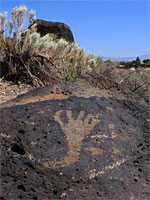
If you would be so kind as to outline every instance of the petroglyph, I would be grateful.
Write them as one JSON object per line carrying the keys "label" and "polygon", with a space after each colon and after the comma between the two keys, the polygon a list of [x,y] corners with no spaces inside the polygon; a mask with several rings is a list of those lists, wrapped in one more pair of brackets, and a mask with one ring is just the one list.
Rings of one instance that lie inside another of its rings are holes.
{"label": "petroglyph", "polygon": [[114,130],[114,126],[115,128],[114,124],[109,124],[109,128],[111,132],[111,137],[113,138],[117,137],[117,135]]}
{"label": "petroglyph", "polygon": [[119,166],[124,163],[127,159],[122,158],[124,159],[115,162],[111,165],[110,165],[103,167],[101,171],[98,172],[97,173],[95,169],[91,170],[89,173],[89,178],[91,179],[100,175],[104,174],[105,172],[105,171],[114,169],[115,168]]}
{"label": "petroglyph", "polygon": [[121,151],[117,149],[114,143],[114,141],[112,141],[113,148],[112,149],[112,155],[119,154],[121,154]]}
{"label": "petroglyph", "polygon": [[[87,136],[100,121],[100,119],[96,118],[95,119],[95,115],[89,114],[85,117],[85,112],[83,111],[80,112],[78,118],[76,119],[75,120],[72,114],[72,111],[67,111],[66,114],[68,121],[69,122],[65,123],[61,120],[61,116],[63,113],[63,111],[57,111],[53,117],[56,122],[58,122],[66,137],[67,143],[68,151],[66,156],[59,160],[58,159],[50,160],[49,159],[45,160],[44,161],[44,166],[47,168],[54,168],[65,167],[69,165],[80,161],[80,155],[82,143],[83,139]],[[91,179],[99,175],[100,175],[104,174],[106,170],[112,170],[117,167],[119,166],[127,160],[123,158],[124,159],[116,161],[110,165],[106,166],[103,167],[101,171],[97,172],[93,170],[92,169],[89,173],[90,180]],[[113,138],[111,139],[114,140],[117,136],[117,135],[114,130],[116,125],[112,124],[108,124],[108,127],[110,131],[111,135],[109,136],[100,132],[96,132],[96,134],[89,136],[92,140],[93,139],[97,138],[101,140],[101,143],[105,139]],[[89,147],[91,148],[85,148],[86,151],[90,151],[93,156],[96,155],[102,155],[106,152],[103,149],[99,148]],[[112,142],[112,154],[111,152],[112,158],[113,158],[115,154],[119,154],[121,153],[116,147],[113,141]]]}
{"label": "petroglyph", "polygon": [[91,151],[92,155],[100,155],[104,153],[104,150],[103,149],[91,147],[92,148],[85,148],[85,150],[90,151]]}
{"label": "petroglyph", "polygon": [[110,138],[106,135],[101,135],[98,134],[90,136],[90,138],[100,138],[98,139],[105,138]]}
{"label": "petroglyph", "polygon": [[114,111],[113,108],[109,107],[106,107],[106,109],[112,112]]}
{"label": "petroglyph", "polygon": [[100,119],[92,117],[94,116],[90,114],[89,113],[85,119],[84,118],[84,114],[85,114],[82,110],[79,114],[78,118],[76,119],[74,119],[72,115],[72,111],[67,111],[66,114],[68,119],[68,123],[66,123],[62,122],[61,118],[60,118],[62,111],[58,111],[53,117],[54,117],[55,121],[57,121],[60,125],[63,131],[66,136],[68,148],[68,152],[66,157],[64,157],[60,160],[55,159],[54,161],[50,161],[44,162],[44,166],[48,168],[55,168],[67,166],[74,163],[79,161],[81,148],[83,139],[87,135],[92,131],[96,124],[100,123]]}
{"label": "petroglyph", "polygon": [[[71,97],[66,96],[56,100],[39,102],[36,98],[37,103],[26,103],[26,105],[16,105],[16,101],[14,101],[14,106],[4,107],[0,110],[2,118],[0,127],[2,152],[2,186],[3,194],[2,198],[7,199],[14,199],[18,198],[27,199],[30,197],[32,199],[86,199],[115,199],[119,200],[124,199],[148,199],[149,192],[148,183],[148,136],[147,134],[148,126],[145,122],[148,115],[148,108],[134,103],[127,100],[102,97],[97,97],[98,91],[93,88],[89,91],[87,86],[87,90],[84,91],[85,97],[79,97],[75,95],[76,85],[72,87],[69,86],[68,91],[72,92]],[[54,92],[52,85],[46,88],[40,89],[25,96],[18,97],[18,100],[23,98],[39,96],[39,99],[48,94],[54,97],[53,94],[59,93],[59,91]],[[25,155],[20,155],[19,149],[14,151],[14,143],[17,147],[25,149]],[[67,91],[63,86],[60,95]],[[101,89],[98,93],[103,96]],[[93,90],[96,96],[91,95]],[[83,94],[81,87],[79,93]],[[44,97],[45,100],[50,97]],[[18,186],[24,189],[18,189]],[[138,112],[136,115],[136,108]]]}

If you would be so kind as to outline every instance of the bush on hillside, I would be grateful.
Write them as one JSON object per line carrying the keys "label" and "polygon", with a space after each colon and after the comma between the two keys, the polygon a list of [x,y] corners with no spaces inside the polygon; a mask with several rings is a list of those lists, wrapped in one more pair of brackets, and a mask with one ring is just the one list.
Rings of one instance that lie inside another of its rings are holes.
{"label": "bush on hillside", "polygon": [[144,59],[143,61],[146,65],[147,63],[150,64],[150,59]]}
{"label": "bush on hillside", "polygon": [[142,61],[144,62],[141,64],[141,67],[148,68],[150,67],[150,59],[146,59]]}
{"label": "bush on hillside", "polygon": [[[20,6],[19,8],[15,7],[11,13],[11,19],[8,24],[8,17],[6,12],[0,14],[0,25],[1,33],[0,44],[2,61],[1,65],[0,70],[5,79],[13,81],[17,83],[20,82],[26,82],[35,86],[40,86],[48,84],[53,83],[71,80],[79,77],[82,73],[89,72],[97,68],[97,64],[96,60],[93,56],[89,55],[82,49],[81,49],[79,44],[69,43],[62,39],[58,39],[52,34],[48,34],[43,37],[40,37],[40,34],[36,32],[36,24],[32,26],[31,30],[27,29],[25,30],[26,26],[30,24],[34,21],[35,17],[35,13],[32,9],[29,13],[27,18],[26,16],[27,12],[27,8],[24,6]],[[8,35],[6,29],[10,30]]]}
{"label": "bush on hillside", "polygon": [[135,64],[136,68],[140,67],[141,65],[141,61],[139,57],[137,57],[135,61]]}

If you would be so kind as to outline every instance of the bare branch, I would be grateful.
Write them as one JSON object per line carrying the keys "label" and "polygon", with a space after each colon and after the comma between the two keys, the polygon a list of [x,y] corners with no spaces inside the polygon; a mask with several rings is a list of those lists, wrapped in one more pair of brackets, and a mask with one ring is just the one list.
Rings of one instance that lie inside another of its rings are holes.
{"label": "bare branch", "polygon": [[146,84],[149,84],[150,82],[150,81],[146,80],[143,82],[141,82],[143,83],[138,86],[133,90],[131,91],[134,92],[138,90],[143,86]]}
{"label": "bare branch", "polygon": [[59,68],[50,60],[44,56],[42,55],[33,55],[33,57],[39,57],[44,59],[51,63],[54,67],[55,65],[56,70],[57,69]]}

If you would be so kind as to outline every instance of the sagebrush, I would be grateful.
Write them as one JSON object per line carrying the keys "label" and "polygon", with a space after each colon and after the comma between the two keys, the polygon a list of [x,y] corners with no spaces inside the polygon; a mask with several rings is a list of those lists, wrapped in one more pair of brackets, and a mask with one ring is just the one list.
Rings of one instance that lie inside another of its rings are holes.
{"label": "sagebrush", "polygon": [[[19,81],[23,82],[27,82],[31,84],[36,86],[40,86],[56,82],[66,81],[74,79],[79,76],[83,73],[87,71],[92,71],[96,65],[96,60],[94,60],[93,56],[89,55],[81,48],[79,44],[69,43],[62,39],[58,39],[52,34],[48,34],[42,37],[36,31],[36,24],[33,25],[31,29],[25,29],[27,25],[31,24],[35,18],[35,13],[32,9],[29,13],[27,18],[26,16],[27,12],[27,8],[24,6],[20,6],[19,8],[15,7],[11,13],[11,19],[8,24],[8,17],[6,12],[0,14],[1,39],[0,39],[2,63],[1,67],[1,71],[5,79],[13,81],[17,83]],[[6,29],[10,30],[7,33]]]}

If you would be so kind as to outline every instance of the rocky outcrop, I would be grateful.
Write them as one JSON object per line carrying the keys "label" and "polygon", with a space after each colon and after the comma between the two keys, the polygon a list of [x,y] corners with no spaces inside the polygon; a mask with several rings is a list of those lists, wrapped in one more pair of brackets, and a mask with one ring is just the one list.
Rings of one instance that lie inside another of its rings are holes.
{"label": "rocky outcrop", "polygon": [[70,28],[69,26],[63,23],[59,22],[55,22],[47,21],[39,19],[38,19],[31,25],[30,24],[29,30],[30,28],[30,27],[35,24],[37,25],[37,32],[40,33],[41,37],[42,37],[47,34],[50,33],[54,34],[58,37],[56,38],[62,38],[69,42],[74,42],[74,38]]}
{"label": "rocky outcrop", "polygon": [[133,103],[131,101],[115,99],[112,95],[105,90],[96,88],[90,85],[84,79],[77,82],[71,83],[67,85],[58,85],[48,86],[31,91],[25,95],[18,97],[14,100],[6,104],[2,105],[0,114],[1,118],[0,125],[1,149],[1,199],[5,200],[20,199],[26,200],[29,199],[39,200],[56,199],[104,199],[108,200],[137,199],[148,199],[149,195],[148,180],[148,125],[147,120],[149,111],[147,107]]}

